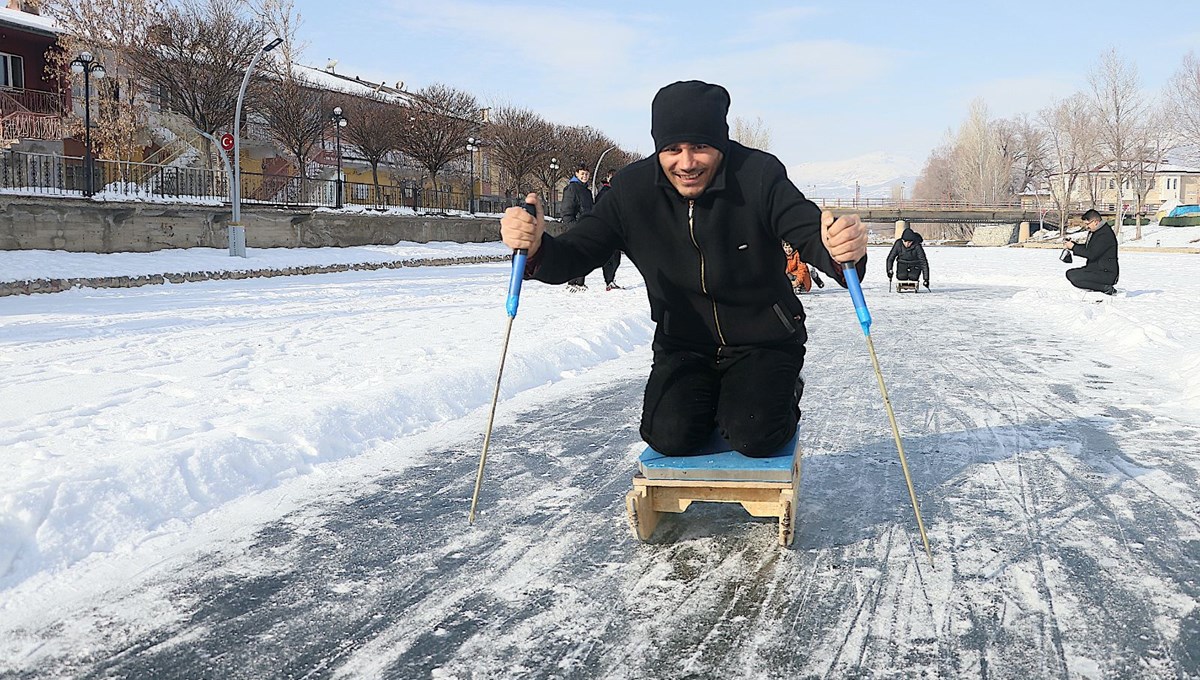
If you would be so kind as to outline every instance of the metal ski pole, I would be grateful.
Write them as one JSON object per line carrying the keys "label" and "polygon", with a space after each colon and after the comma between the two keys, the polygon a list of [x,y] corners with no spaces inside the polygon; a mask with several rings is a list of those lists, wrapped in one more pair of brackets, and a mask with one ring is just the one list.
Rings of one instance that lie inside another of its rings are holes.
{"label": "metal ski pole", "polygon": [[857,271],[852,263],[843,263],[843,271],[855,308],[860,325],[862,327],[891,427],[913,509],[924,547],[931,564],[933,559],[920,512],[919,505],[912,482],[897,424],[877,358],[870,333],[871,317],[865,301]]}
{"label": "metal ski pole", "polygon": [[[487,456],[508,345],[514,320],[518,309],[520,293],[526,265],[527,249],[517,249],[513,254],[506,308],[508,319],[496,382],[480,460],[469,514],[469,523],[473,524]],[[536,218],[536,205],[525,202],[524,209]]]}

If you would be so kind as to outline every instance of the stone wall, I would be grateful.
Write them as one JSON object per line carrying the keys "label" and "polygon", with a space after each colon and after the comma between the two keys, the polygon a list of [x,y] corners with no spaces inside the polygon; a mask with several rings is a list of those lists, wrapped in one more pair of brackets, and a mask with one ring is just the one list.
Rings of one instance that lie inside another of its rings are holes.
{"label": "stone wall", "polygon": [[[0,195],[0,250],[44,249],[102,253],[150,251],[173,248],[202,247],[226,248],[231,211],[228,207],[135,202],[103,202],[80,199]],[[246,207],[242,214],[248,248],[388,245],[403,241],[489,242],[498,240],[498,221],[495,216],[459,217],[393,215],[380,213],[352,213],[317,210],[287,210]]]}

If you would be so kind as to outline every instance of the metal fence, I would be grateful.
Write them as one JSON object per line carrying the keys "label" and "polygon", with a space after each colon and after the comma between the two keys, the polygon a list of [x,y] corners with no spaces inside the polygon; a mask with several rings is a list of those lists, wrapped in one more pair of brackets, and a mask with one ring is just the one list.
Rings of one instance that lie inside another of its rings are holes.
{"label": "metal fence", "polygon": [[[95,160],[93,164],[93,191],[102,198],[163,199],[209,203],[229,201],[229,181],[224,171],[110,160]],[[0,154],[0,190],[16,193],[55,196],[84,196],[87,184],[87,170],[83,158],[7,151]],[[435,190],[412,183],[404,186],[350,182],[342,182],[340,203],[344,206],[361,206],[374,209],[408,208],[421,212],[471,211],[472,200],[467,192],[444,187]],[[286,207],[339,207],[338,183],[335,179],[243,172],[240,177],[242,203]],[[486,195],[474,198],[474,212],[501,212],[516,200]]]}

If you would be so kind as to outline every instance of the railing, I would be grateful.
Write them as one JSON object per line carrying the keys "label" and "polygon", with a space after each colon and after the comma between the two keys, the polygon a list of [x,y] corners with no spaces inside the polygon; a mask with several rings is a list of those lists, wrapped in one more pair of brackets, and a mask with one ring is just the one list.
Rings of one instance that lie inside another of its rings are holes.
{"label": "railing", "polygon": [[878,198],[819,198],[807,197],[813,202],[823,207],[848,208],[863,208],[927,210],[942,210],[946,211],[959,210],[1025,210],[1019,202],[977,203],[966,201],[940,200],[925,200]]}
{"label": "railing", "polygon": [[[94,161],[93,187],[96,194],[109,199],[131,198],[136,199],[154,198],[203,202],[228,202],[228,180],[223,171],[101,159]],[[22,152],[0,151],[0,190],[43,195],[82,196],[86,186],[86,171],[82,158]],[[469,211],[469,197],[466,192],[448,189],[431,190],[416,186],[373,185],[368,183],[344,182],[341,202],[345,206],[362,206],[375,209],[408,208],[421,212]],[[333,179],[307,178],[275,174],[241,173],[243,204],[257,204],[287,207],[337,207],[337,181]],[[500,212],[516,200],[495,197],[475,197],[477,212]]]}
{"label": "railing", "polygon": [[11,113],[15,111],[23,111],[63,117],[65,111],[62,94],[54,92],[17,88],[0,87],[0,115]]}
{"label": "railing", "polygon": [[64,139],[65,133],[63,118],[56,116],[19,111],[0,116],[0,138],[7,139],[19,139],[56,140]]}
{"label": "railing", "polygon": [[85,185],[82,158],[39,154],[4,152],[0,156],[0,189],[15,190],[25,193],[56,195],[78,195],[82,193]]}

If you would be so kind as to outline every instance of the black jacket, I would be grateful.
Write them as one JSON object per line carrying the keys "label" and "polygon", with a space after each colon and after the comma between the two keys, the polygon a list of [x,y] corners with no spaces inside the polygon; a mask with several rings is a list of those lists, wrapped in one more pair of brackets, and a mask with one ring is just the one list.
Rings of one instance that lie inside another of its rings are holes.
{"label": "black jacket", "polygon": [[1082,269],[1103,272],[1112,275],[1114,283],[1119,276],[1118,253],[1117,239],[1109,223],[1103,223],[1088,239],[1086,244],[1076,244],[1070,251],[1076,256],[1084,257],[1087,261]]}
{"label": "black jacket", "polygon": [[594,205],[593,197],[587,185],[574,176],[567,184],[563,191],[560,214],[562,222],[567,225],[577,222],[579,218],[591,211]]}
{"label": "black jacket", "polygon": [[898,261],[901,266],[908,267],[919,267],[926,285],[929,283],[930,272],[926,255],[921,244],[923,238],[919,235],[915,235],[911,247],[905,247],[903,239],[896,239],[886,260],[886,270],[890,279],[892,275],[894,262]]}
{"label": "black jacket", "polygon": [[[606,197],[570,231],[559,237],[544,235],[539,249],[527,266],[526,276],[548,283],[560,283],[585,274],[604,263],[614,250],[623,250],[644,276],[652,315],[660,335],[679,344],[701,348],[762,344],[805,339],[804,311],[789,282],[781,240],[789,241],[804,259],[845,285],[841,266],[833,261],[820,238],[820,209],[805,197],[787,177],[783,165],[773,156],[730,141],[728,153],[708,189],[694,201],[686,200],[672,187],[654,155],[625,167],[614,177]],[[865,273],[865,257],[856,265],[860,276]]]}

